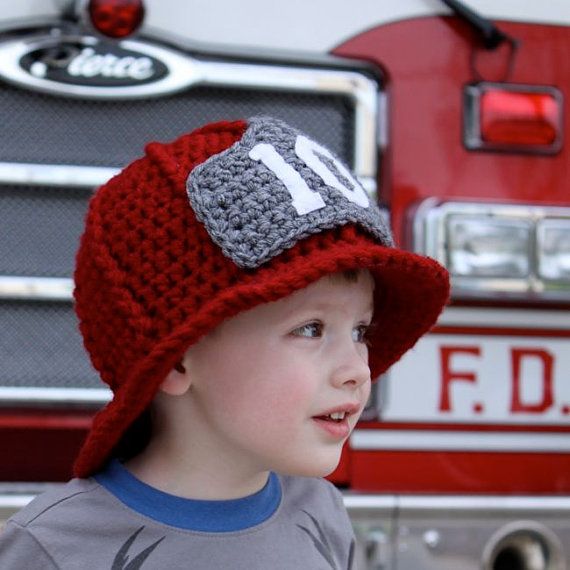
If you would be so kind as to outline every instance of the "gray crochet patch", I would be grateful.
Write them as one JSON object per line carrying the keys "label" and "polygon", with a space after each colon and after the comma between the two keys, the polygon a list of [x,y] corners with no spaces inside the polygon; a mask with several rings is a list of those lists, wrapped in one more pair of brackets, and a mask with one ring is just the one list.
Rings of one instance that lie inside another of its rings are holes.
{"label": "gray crochet patch", "polygon": [[382,245],[393,245],[390,232],[378,207],[369,200],[364,190],[344,165],[325,148],[281,121],[265,117],[259,117],[250,120],[242,139],[224,151],[211,157],[191,171],[186,184],[189,199],[198,219],[204,224],[211,238],[234,263],[243,268],[256,268],[304,238],[316,233],[352,222],[358,224],[375,236]]}

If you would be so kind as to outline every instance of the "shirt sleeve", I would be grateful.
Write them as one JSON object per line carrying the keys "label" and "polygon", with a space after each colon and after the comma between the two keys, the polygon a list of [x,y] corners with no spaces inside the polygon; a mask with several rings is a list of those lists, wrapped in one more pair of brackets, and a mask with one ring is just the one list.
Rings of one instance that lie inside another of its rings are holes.
{"label": "shirt sleeve", "polygon": [[24,568],[27,570],[58,570],[58,567],[41,545],[28,530],[20,526],[13,522],[8,522],[6,526],[0,533],[0,568],[3,570],[21,570]]}

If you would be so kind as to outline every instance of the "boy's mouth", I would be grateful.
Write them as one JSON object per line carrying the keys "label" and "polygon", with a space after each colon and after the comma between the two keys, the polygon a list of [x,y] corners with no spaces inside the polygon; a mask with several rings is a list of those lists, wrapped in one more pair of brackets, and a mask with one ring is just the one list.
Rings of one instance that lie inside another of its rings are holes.
{"label": "boy's mouth", "polygon": [[341,423],[350,416],[356,413],[360,410],[360,405],[356,403],[350,403],[345,405],[336,407],[336,408],[326,411],[322,414],[316,415],[312,417],[315,419],[337,423]]}
{"label": "boy's mouth", "polygon": [[347,412],[333,412],[333,413],[325,415],[317,416],[314,417],[317,419],[328,421],[332,421],[338,423],[342,422],[347,415],[348,415]]}
{"label": "boy's mouth", "polygon": [[325,411],[323,414],[316,415],[312,417],[313,422],[319,427],[322,433],[326,433],[328,437],[340,442],[348,437],[351,431],[351,427],[349,420],[350,416],[359,412],[361,406],[357,404],[348,404]]}

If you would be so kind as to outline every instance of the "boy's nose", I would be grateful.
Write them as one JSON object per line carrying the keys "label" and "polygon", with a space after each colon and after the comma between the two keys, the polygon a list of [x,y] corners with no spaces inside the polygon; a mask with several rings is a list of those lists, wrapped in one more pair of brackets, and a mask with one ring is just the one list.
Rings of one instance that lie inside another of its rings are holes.
{"label": "boy's nose", "polygon": [[368,364],[367,351],[352,342],[341,350],[336,353],[335,364],[331,377],[331,383],[337,387],[347,386],[356,388],[369,381],[370,381],[370,369]]}

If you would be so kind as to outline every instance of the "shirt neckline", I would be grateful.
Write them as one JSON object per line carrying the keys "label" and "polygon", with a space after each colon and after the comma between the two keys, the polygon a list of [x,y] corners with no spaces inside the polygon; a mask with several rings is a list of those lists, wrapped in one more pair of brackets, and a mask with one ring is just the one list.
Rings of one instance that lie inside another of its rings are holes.
{"label": "shirt neckline", "polygon": [[105,469],[94,476],[95,480],[120,501],[135,511],[162,523],[187,530],[206,532],[229,532],[243,530],[256,526],[268,519],[276,512],[281,502],[282,490],[278,476],[272,471],[265,486],[256,493],[242,498],[227,500],[204,500],[183,498],[159,490],[139,480],[132,474],[117,460],[112,460]]}

